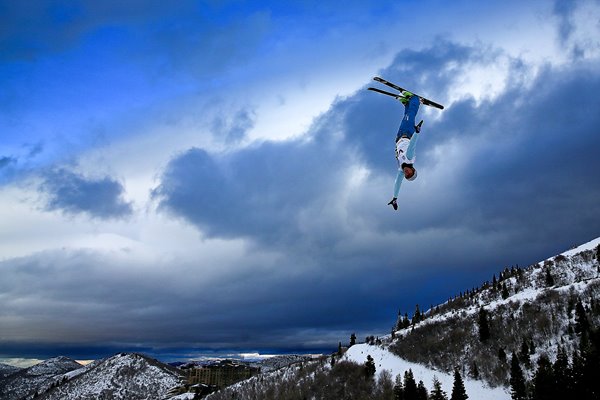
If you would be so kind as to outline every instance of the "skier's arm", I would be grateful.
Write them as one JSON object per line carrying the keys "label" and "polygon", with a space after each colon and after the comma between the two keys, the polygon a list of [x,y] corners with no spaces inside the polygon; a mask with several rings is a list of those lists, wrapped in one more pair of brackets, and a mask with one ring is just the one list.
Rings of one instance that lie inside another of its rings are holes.
{"label": "skier's arm", "polygon": [[394,185],[394,193],[393,197],[395,198],[399,197],[398,196],[402,181],[404,178],[404,173],[402,168],[398,168],[398,170]]}

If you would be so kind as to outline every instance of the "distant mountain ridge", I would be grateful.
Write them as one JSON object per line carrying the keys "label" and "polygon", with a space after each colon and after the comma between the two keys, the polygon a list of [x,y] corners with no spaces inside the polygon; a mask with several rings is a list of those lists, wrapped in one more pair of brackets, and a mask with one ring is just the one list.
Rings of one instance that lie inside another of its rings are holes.
{"label": "distant mountain ridge", "polygon": [[49,359],[28,368],[21,369],[12,374],[0,379],[0,399],[5,400],[19,400],[25,398],[29,398],[37,393],[38,388],[47,387],[54,383],[55,377],[83,367],[82,365],[69,358],[61,356]]}
{"label": "distant mountain ridge", "polygon": [[0,380],[0,399],[7,400],[41,399],[46,400],[83,400],[102,399],[109,400],[113,399],[134,400],[140,399],[157,400],[164,398],[170,388],[179,384],[183,376],[180,370],[140,354],[130,353],[121,353],[114,356],[83,366],[70,359],[63,357],[54,358],[20,371]]}
{"label": "distant mountain ridge", "polygon": [[0,363],[0,380],[7,376],[8,376],[19,371],[21,368],[6,364]]}

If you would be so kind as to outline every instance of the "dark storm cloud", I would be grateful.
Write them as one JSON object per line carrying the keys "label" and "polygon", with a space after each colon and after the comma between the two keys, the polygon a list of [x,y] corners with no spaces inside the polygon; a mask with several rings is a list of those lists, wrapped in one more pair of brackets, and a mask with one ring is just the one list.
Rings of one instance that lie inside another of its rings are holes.
{"label": "dark storm cloud", "polygon": [[[379,193],[354,193],[358,201],[339,205],[348,208],[346,220],[366,220],[365,228],[402,234],[413,233],[403,242],[415,253],[431,246],[446,247],[450,236],[464,231],[462,253],[484,247],[490,264],[519,259],[529,262],[558,247],[593,238],[600,223],[597,147],[599,136],[594,133],[598,124],[594,94],[600,90],[598,72],[584,64],[570,69],[545,67],[534,82],[526,86],[522,84],[531,71],[521,60],[509,58],[499,50],[480,45],[468,46],[445,42],[424,50],[401,52],[382,75],[443,103],[452,94],[447,91],[467,75],[472,65],[493,65],[501,60],[509,59],[509,81],[505,93],[494,100],[478,103],[468,97],[456,102],[442,112],[439,119],[427,119],[418,152],[422,179],[401,192],[402,222],[398,223],[389,215],[372,211],[371,202]],[[289,252],[299,251],[315,232],[304,229],[302,214],[316,217],[330,228],[324,236],[327,243],[344,243],[353,233],[342,228],[336,230],[332,198],[342,197],[349,167],[360,160],[372,171],[371,179],[383,176],[393,183],[394,163],[392,154],[393,138],[401,117],[401,106],[388,98],[365,90],[337,103],[310,128],[310,140],[264,143],[219,157],[196,148],[172,160],[154,194],[163,208],[183,217],[211,236],[252,238],[268,247],[283,244]],[[439,184],[426,186],[427,173],[435,168],[442,168]],[[376,246],[369,251],[373,262],[389,255]],[[447,264],[455,266],[465,261],[448,258]],[[327,246],[315,258],[327,259]],[[451,149],[458,149],[458,156],[450,156]],[[505,250],[510,243],[512,254]],[[573,210],[575,203],[584,205]]]}
{"label": "dark storm cloud", "polygon": [[123,200],[124,189],[121,183],[108,177],[97,179],[90,179],[64,169],[57,169],[46,174],[41,189],[48,196],[46,206],[48,210],[59,210],[71,214],[86,213],[91,216],[103,219],[126,217],[132,213],[132,207],[130,203]]}
{"label": "dark storm cloud", "polygon": [[342,184],[343,160],[346,150],[332,138],[324,140],[303,140],[284,142],[264,142],[221,157],[216,157],[201,149],[192,149],[172,160],[164,174],[161,185],[152,193],[160,202],[160,206],[186,218],[202,228],[208,235],[226,237],[251,237],[271,243],[296,241],[302,230],[299,220],[305,210],[314,207],[325,207],[324,198],[339,191]]}
{"label": "dark storm cloud", "polygon": [[[371,276],[346,286],[346,278],[325,273],[316,281],[308,274],[295,274],[294,285],[289,285],[289,271],[267,269],[251,260],[246,261],[247,272],[238,271],[232,276],[211,278],[196,265],[183,263],[177,266],[179,273],[175,274],[166,264],[153,269],[132,265],[122,257],[86,251],[63,250],[46,252],[0,263],[3,278],[0,284],[0,293],[5,299],[0,318],[5,328],[0,345],[0,350],[6,354],[17,350],[27,343],[43,343],[60,348],[81,345],[133,347],[138,345],[161,346],[193,345],[205,349],[242,348],[312,349],[334,348],[339,338],[327,330],[343,329],[349,324],[362,329],[373,321],[393,311],[375,306],[372,299],[365,299],[365,295],[377,279]],[[361,321],[356,321],[356,313],[366,315]],[[348,290],[356,294],[348,299]],[[41,280],[40,275],[53,278]]]}

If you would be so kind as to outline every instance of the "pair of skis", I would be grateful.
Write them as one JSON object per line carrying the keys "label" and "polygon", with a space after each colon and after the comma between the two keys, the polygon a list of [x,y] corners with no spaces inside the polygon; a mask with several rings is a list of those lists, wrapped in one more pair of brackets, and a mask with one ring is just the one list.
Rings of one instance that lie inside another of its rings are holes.
{"label": "pair of skis", "polygon": [[[402,92],[407,90],[403,88],[382,78],[378,77],[373,77],[374,80],[390,87],[400,92],[400,94],[393,93],[388,91],[372,87],[369,87],[368,90],[374,91],[383,94],[399,99],[403,97]],[[422,104],[443,110],[444,106],[430,100],[419,95],[412,93],[420,99]]]}

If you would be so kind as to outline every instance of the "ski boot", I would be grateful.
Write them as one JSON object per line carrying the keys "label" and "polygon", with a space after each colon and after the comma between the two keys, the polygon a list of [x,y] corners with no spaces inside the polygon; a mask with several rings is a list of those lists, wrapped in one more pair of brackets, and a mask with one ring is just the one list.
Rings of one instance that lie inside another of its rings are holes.
{"label": "ski boot", "polygon": [[403,91],[398,97],[398,99],[402,104],[406,106],[413,95],[411,92],[407,91]]}
{"label": "ski boot", "polygon": [[398,208],[397,202],[397,198],[393,198],[388,204],[389,205],[391,205],[394,209],[395,210],[399,209]]}

